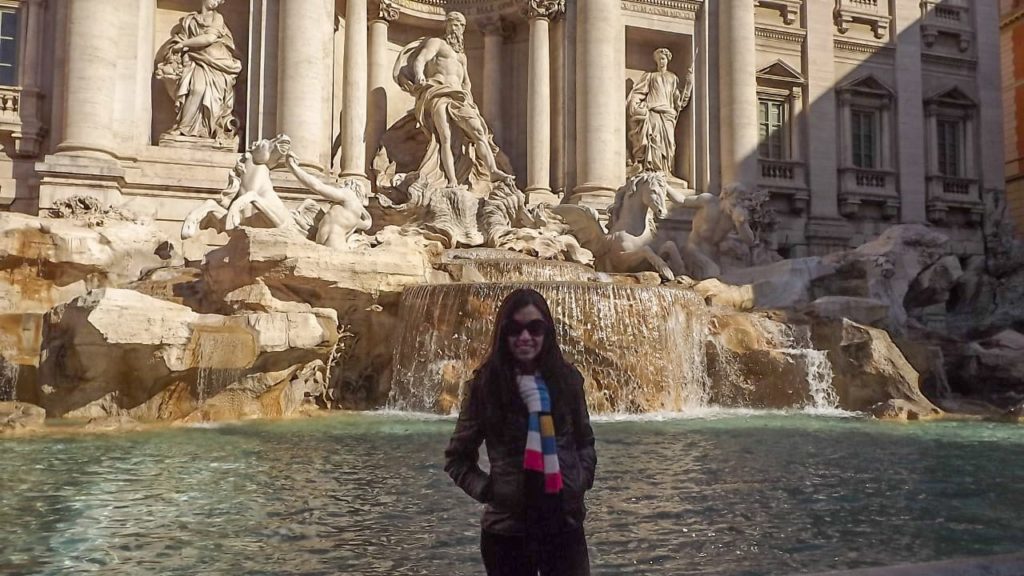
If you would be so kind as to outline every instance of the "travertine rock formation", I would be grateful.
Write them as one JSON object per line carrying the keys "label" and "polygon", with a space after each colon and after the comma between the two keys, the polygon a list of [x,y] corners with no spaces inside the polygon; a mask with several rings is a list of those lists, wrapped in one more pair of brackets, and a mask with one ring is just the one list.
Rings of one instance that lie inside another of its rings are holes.
{"label": "travertine rock formation", "polygon": [[[126,413],[138,419],[180,419],[223,393],[275,404],[265,396],[281,383],[290,383],[293,376],[314,361],[326,362],[337,339],[337,319],[333,311],[248,313],[228,317],[199,314],[184,306],[159,300],[127,289],[98,289],[51,310],[46,317],[41,358],[39,402],[49,416],[99,417]],[[295,407],[291,400],[263,410],[284,416]]]}
{"label": "travertine rock formation", "polygon": [[905,401],[913,405],[921,414],[937,414],[941,412],[920,392],[920,377],[887,333],[880,329],[863,326],[849,320],[820,320],[812,323],[812,338],[815,348],[826,351],[832,366],[833,377],[832,382],[839,399],[839,405],[848,410],[867,411],[877,404],[891,400]]}

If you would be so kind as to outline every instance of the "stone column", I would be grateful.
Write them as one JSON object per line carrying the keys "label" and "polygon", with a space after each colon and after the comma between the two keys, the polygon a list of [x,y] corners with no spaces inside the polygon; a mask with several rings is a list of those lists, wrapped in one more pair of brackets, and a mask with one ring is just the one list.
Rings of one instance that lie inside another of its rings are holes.
{"label": "stone column", "polygon": [[21,121],[21,129],[12,133],[16,146],[16,154],[24,156],[34,156],[39,153],[44,133],[44,127],[42,122],[44,99],[42,90],[44,45],[45,6],[43,0],[30,0],[22,8],[23,14],[27,10],[27,21],[22,23],[19,31],[26,40],[22,49],[22,67],[20,72],[22,89],[19,110]]}
{"label": "stone column", "polygon": [[529,44],[527,152],[527,185],[525,190],[528,196],[550,193],[551,125],[550,19],[564,10],[564,3],[548,0],[531,0],[525,10],[529,21]]}
{"label": "stone column", "polygon": [[620,0],[585,0],[577,3],[576,88],[576,105],[577,183],[570,202],[604,208],[612,202],[615,190],[625,182],[625,164],[626,116],[624,100],[625,92],[625,31]]}
{"label": "stone column", "polygon": [[[811,219],[821,221],[821,226],[809,221],[808,236],[819,235],[827,237],[836,227],[826,221],[838,218],[838,167],[848,156],[845,151],[849,144],[850,133],[849,118],[844,109],[837,112],[835,86],[834,27],[832,6],[821,2],[810,2],[805,6],[807,17],[807,62],[808,85],[806,97],[808,118],[804,124],[808,127],[806,160],[809,173],[809,186],[811,191],[810,214]],[[839,132],[843,154],[841,158],[837,158],[836,129],[840,120],[838,113],[842,113],[842,128]]]}
{"label": "stone column", "polygon": [[922,51],[920,22],[921,18],[920,2],[916,0],[897,0],[893,3],[894,13],[893,31],[898,31],[899,40],[896,44],[896,108],[898,115],[895,127],[897,140],[898,176],[901,222],[908,223],[926,222],[926,164],[925,148],[921,142],[925,134],[921,57]]}
{"label": "stone column", "polygon": [[975,125],[975,115],[973,110],[969,111],[963,122],[964,138],[964,151],[963,155],[964,163],[964,168],[962,176],[969,178],[976,178],[977,176],[975,155],[974,152],[976,146]]}
{"label": "stone column", "polygon": [[[67,71],[63,141],[57,147],[57,152],[111,159],[115,157],[114,108],[111,104],[117,101],[117,86],[116,77],[119,46],[116,40],[116,31],[124,9],[120,3],[107,0],[76,0],[69,3],[67,29]],[[114,34],[97,33],[102,30],[108,30]]]}
{"label": "stone column", "polygon": [[303,165],[323,173],[329,164],[329,138],[327,131],[329,120],[324,96],[329,78],[329,48],[333,22],[328,16],[326,4],[321,0],[304,2],[281,2],[279,17],[279,52],[277,124],[278,131],[288,135],[292,141],[292,148]]}
{"label": "stone column", "polygon": [[552,128],[551,184],[553,192],[559,195],[564,194],[566,183],[566,142],[565,138],[566,130],[566,53],[565,49],[566,35],[565,15],[554,19],[552,23],[552,72],[551,76],[552,88],[551,104],[552,108]]}
{"label": "stone column", "polygon": [[482,113],[498,144],[503,144],[502,109],[503,75],[502,58],[504,42],[514,31],[513,24],[499,16],[489,16],[480,20],[479,25],[484,37],[483,92]]}
{"label": "stone column", "polygon": [[387,128],[388,114],[388,100],[386,88],[391,81],[391,63],[388,57],[388,39],[389,25],[399,17],[399,9],[394,5],[393,0],[378,0],[373,6],[372,19],[369,25],[369,52],[366,148],[366,166],[370,166],[381,144],[381,139]]}
{"label": "stone column", "polygon": [[740,181],[750,187],[756,185],[758,178],[758,137],[755,20],[755,5],[751,0],[723,0],[721,4],[719,44],[720,54],[720,79],[722,123],[721,140],[722,185]]}
{"label": "stone column", "polygon": [[1003,116],[1001,103],[1002,93],[1000,89],[1001,67],[999,21],[999,7],[996,2],[971,2],[969,5],[973,14],[976,34],[977,50],[977,66],[976,81],[978,89],[979,101],[977,122],[979,131],[975,149],[966,148],[967,154],[972,154],[979,160],[978,173],[983,193],[990,194],[994,191],[1005,190],[1006,186],[1004,167],[1003,135],[1004,131]]}
{"label": "stone column", "polygon": [[926,170],[928,176],[933,176],[939,174],[938,128],[938,119],[937,110],[931,105],[926,111],[927,129],[925,144],[927,147],[928,164]]}
{"label": "stone column", "polygon": [[342,150],[341,177],[366,178],[366,162],[367,95],[368,77],[367,46],[367,0],[347,0],[345,20],[344,81],[342,112]]}

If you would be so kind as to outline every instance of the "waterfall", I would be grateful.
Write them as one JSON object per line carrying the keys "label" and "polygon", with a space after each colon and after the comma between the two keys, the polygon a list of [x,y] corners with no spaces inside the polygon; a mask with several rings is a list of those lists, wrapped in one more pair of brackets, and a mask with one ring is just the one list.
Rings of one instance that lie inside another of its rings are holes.
{"label": "waterfall", "polygon": [[197,374],[195,388],[195,394],[196,406],[201,406],[209,399],[224,391],[226,388],[242,379],[246,372],[246,369],[226,368],[216,368],[202,367],[197,370]]}
{"label": "waterfall", "polygon": [[[809,335],[794,333],[793,327],[758,315],[745,316],[746,324],[740,325],[739,332],[746,330],[745,337],[761,342],[756,349],[733,350],[718,323],[722,321],[717,315],[712,321],[715,334],[709,341],[716,358],[715,367],[718,377],[715,384],[716,399],[729,406],[797,407],[813,411],[836,409],[840,400],[832,384],[833,370],[826,351],[816,350],[811,345]],[[803,382],[796,383],[793,378],[800,378]],[[774,367],[773,373],[765,372]]]}
{"label": "waterfall", "polygon": [[17,401],[17,386],[20,368],[17,364],[12,364],[7,362],[0,358],[0,401]]}
{"label": "waterfall", "polygon": [[[586,376],[588,403],[594,413],[633,413],[675,411],[703,406],[708,398],[708,386],[704,344],[707,338],[708,313],[705,305],[694,293],[680,289],[571,281],[497,282],[415,286],[404,290],[399,311],[402,327],[394,352],[392,386],[388,404],[390,409],[429,412],[447,412],[457,409],[461,383],[468,379],[489,349],[497,306],[512,289],[531,286],[546,297],[555,316],[556,332],[565,355]],[[489,271],[508,270],[503,265],[489,265]]]}

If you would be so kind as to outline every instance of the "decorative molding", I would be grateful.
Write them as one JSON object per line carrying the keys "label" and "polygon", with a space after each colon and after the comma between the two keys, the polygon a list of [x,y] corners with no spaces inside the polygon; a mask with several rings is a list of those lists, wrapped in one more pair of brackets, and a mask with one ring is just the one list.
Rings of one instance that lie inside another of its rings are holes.
{"label": "decorative molding", "polygon": [[837,51],[841,51],[862,54],[878,54],[895,55],[895,48],[887,44],[836,38],[834,40],[834,47]]}
{"label": "decorative molding", "polygon": [[880,40],[887,37],[892,19],[888,12],[888,2],[877,0],[836,0],[836,6],[834,12],[834,23],[837,30],[842,34],[846,34],[850,30],[849,25],[854,23],[869,26],[876,39]]}
{"label": "decorative molding", "polygon": [[623,0],[622,9],[626,11],[650,15],[667,17],[684,20],[695,20],[703,5],[703,0]]}
{"label": "decorative molding", "polygon": [[1024,18],[1024,7],[1015,13],[1003,18],[1000,23],[1000,29],[1011,26]]}
{"label": "decorative molding", "polygon": [[758,70],[756,74],[759,80],[785,84],[795,86],[806,85],[806,80],[801,73],[783,60],[779,59],[774,62]]}
{"label": "decorative molding", "polygon": [[792,30],[768,27],[758,26],[755,29],[755,36],[759,38],[784,42],[802,45],[806,39],[806,31],[800,30]]}
{"label": "decorative molding", "polygon": [[978,62],[976,58],[954,56],[927,52],[922,53],[922,63],[971,72],[977,70]]}
{"label": "decorative molding", "polygon": [[515,11],[522,6],[522,0],[392,0],[403,12],[416,14],[433,19],[443,19],[446,13],[450,11],[458,11],[470,18]]}
{"label": "decorative molding", "polygon": [[540,18],[551,20],[565,14],[565,0],[526,0],[523,10],[524,15],[529,19]]}
{"label": "decorative molding", "polygon": [[370,20],[382,20],[390,23],[396,21],[400,15],[400,9],[395,4],[394,0],[377,0],[370,6]]}
{"label": "decorative molding", "polygon": [[784,23],[788,26],[795,24],[799,16],[803,0],[755,0],[755,5],[761,7],[771,8],[779,11]]}

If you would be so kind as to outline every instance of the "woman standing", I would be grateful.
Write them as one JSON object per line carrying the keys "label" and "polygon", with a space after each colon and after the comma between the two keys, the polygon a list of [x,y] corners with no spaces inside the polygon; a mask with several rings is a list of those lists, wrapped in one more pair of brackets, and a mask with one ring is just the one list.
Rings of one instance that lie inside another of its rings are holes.
{"label": "woman standing", "polygon": [[167,83],[177,111],[177,124],[166,134],[227,141],[232,141],[237,135],[237,121],[233,115],[235,83],[242,69],[233,38],[222,16],[217,10],[225,0],[203,0],[201,10],[187,15],[181,21],[163,53],[163,61],[157,68],[156,76]]}
{"label": "woman standing", "polygon": [[[523,289],[513,291],[500,306],[494,327],[491,351],[466,387],[460,415],[446,453],[445,470],[463,491],[486,506],[482,519],[481,552],[488,575],[570,576],[589,575],[589,560],[583,524],[585,516],[584,493],[593,486],[596,463],[595,441],[584,396],[582,374],[564,359],[555,334],[552,316],[544,298],[535,290]],[[485,441],[491,473],[484,472],[478,465],[478,449]]]}

